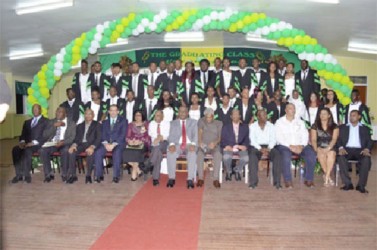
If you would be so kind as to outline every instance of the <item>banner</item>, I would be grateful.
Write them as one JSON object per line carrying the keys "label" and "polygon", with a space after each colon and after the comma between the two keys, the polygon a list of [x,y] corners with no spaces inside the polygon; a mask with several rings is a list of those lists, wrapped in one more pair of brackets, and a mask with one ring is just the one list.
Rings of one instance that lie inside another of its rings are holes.
{"label": "banner", "polygon": [[172,49],[168,48],[164,49],[150,49],[140,50],[136,51],[136,60],[141,68],[145,67],[149,67],[150,63],[153,62],[157,63],[157,67],[159,63],[159,62],[163,60],[165,60],[167,64],[168,63],[173,62],[181,57],[181,50],[178,48]]}
{"label": "banner", "polygon": [[204,59],[208,59],[212,66],[216,57],[223,58],[224,51],[225,50],[221,47],[217,48],[181,48],[181,52],[183,64],[188,61],[192,61],[195,65],[197,68],[199,65],[200,60]]}
{"label": "banner", "polygon": [[121,59],[123,56],[127,56],[133,62],[135,62],[136,58],[135,51],[126,51],[124,52],[120,52],[112,54],[105,54],[99,55],[99,60],[101,63],[102,67],[102,71],[103,73],[107,71],[111,66],[114,63],[119,63]]}

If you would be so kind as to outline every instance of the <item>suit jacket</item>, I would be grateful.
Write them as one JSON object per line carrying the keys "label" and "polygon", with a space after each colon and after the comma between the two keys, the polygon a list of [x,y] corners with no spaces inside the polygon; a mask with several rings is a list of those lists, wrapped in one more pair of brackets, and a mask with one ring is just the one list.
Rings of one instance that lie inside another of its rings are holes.
{"label": "suit jacket", "polygon": [[[195,71],[195,92],[199,94],[200,99],[202,100],[206,97],[206,93],[208,86],[214,86],[215,78],[215,74],[212,70],[208,70],[208,80],[206,83],[202,81],[201,75],[201,71],[200,70],[196,70],[198,71]],[[204,89],[203,87],[204,85]]]}
{"label": "suit jacket", "polygon": [[[135,102],[133,108],[133,113],[137,110],[142,110],[143,108],[142,101],[137,99],[134,99]],[[127,106],[129,102],[130,101],[125,101],[124,104],[122,112],[120,111],[119,115],[121,115],[121,112],[123,117],[125,120],[127,117]],[[128,121],[131,122],[133,121]]]}
{"label": "suit jacket", "polygon": [[[171,122],[169,135],[168,140],[169,144],[173,142],[176,146],[180,145],[179,141],[182,135],[182,130],[181,126],[180,119],[176,119]],[[198,143],[198,134],[197,121],[189,118],[187,118],[185,123],[186,129],[186,134],[191,143],[194,143],[196,146]]]}
{"label": "suit jacket", "polygon": [[[80,72],[76,72],[78,73],[75,73],[72,82],[72,89],[74,90],[76,98],[80,102],[82,102],[82,97],[80,85]],[[89,81],[89,77],[86,85],[92,87],[92,85]]]}
{"label": "suit jacket", "polygon": [[[359,111],[361,115],[361,123],[369,129],[370,133],[372,133],[371,122],[369,114],[369,109],[365,104],[361,104],[359,107]],[[345,108],[344,118],[345,117],[344,123],[348,123],[348,119],[349,109],[350,105],[347,105]]]}
{"label": "suit jacket", "polygon": [[[100,146],[101,140],[101,124],[98,122],[93,120],[90,125],[86,135],[87,145],[92,145],[96,147]],[[77,125],[76,130],[76,135],[74,141],[75,144],[79,145],[83,144],[83,140],[85,131],[85,121]]]}
{"label": "suit jacket", "polygon": [[273,102],[275,104],[271,104],[272,102],[270,104],[276,108],[276,115],[274,115],[271,119],[271,123],[275,124],[277,120],[285,115],[286,103],[282,102],[280,104],[280,113],[275,102]]}
{"label": "suit jacket", "polygon": [[[69,119],[67,119],[67,123],[66,125],[67,127],[64,136],[64,146],[67,145],[71,145],[73,142],[75,138],[76,134],[76,124],[73,120]],[[52,140],[56,134],[57,129],[54,125],[58,120],[55,118],[48,121],[48,126],[47,124],[46,128],[43,133],[44,141],[52,141]]]}
{"label": "suit jacket", "polygon": [[247,68],[243,76],[242,75],[241,71],[239,70],[236,71],[236,76],[240,84],[241,90],[245,87],[248,87],[250,90],[250,88],[252,81],[252,69],[248,68]]}
{"label": "suit jacket", "polygon": [[245,117],[243,117],[244,108],[241,99],[237,99],[236,103],[234,104],[233,108],[241,110],[240,111],[241,119],[245,124],[249,124],[253,116],[253,105],[254,103],[253,98],[249,98],[249,100]]}
{"label": "suit jacket", "polygon": [[265,89],[267,93],[270,98],[273,97],[274,91],[275,91],[284,84],[284,79],[280,74],[276,72],[274,78],[275,79],[273,91],[272,89],[272,85],[271,78],[269,74],[267,74],[267,82],[266,87]]}
{"label": "suit jacket", "polygon": [[224,125],[222,129],[221,137],[221,141],[220,145],[223,150],[226,146],[243,145],[247,147],[250,145],[249,140],[249,128],[248,124],[242,123],[240,123],[239,128],[239,132],[238,141],[235,140],[235,134],[233,129],[233,125],[231,122],[230,124]]}
{"label": "suit jacket", "polygon": [[224,125],[230,124],[232,122],[231,117],[231,115],[233,108],[230,107],[226,113],[225,114],[222,108],[222,105],[218,107],[218,108],[215,112],[215,119],[216,119],[223,122]]}
{"label": "suit jacket", "polygon": [[[367,148],[371,151],[373,146],[373,142],[370,135],[369,130],[366,126],[360,124],[359,129],[359,134],[361,149],[363,149]],[[349,135],[350,125],[349,125],[344,124],[339,127],[339,135],[337,143],[337,147],[338,149],[341,147],[346,148],[349,139]]]}
{"label": "suit jacket", "polygon": [[[254,86],[254,87],[258,87],[264,91],[267,86],[268,73],[260,69],[259,68],[260,76],[259,82],[256,73],[258,73],[254,70],[252,70],[251,77],[252,79],[251,84],[255,85]],[[248,85],[249,89],[251,89],[251,85]]]}
{"label": "suit jacket", "polygon": [[[124,112],[124,109],[126,101],[122,98],[118,98],[117,102],[117,106],[119,111],[119,115],[121,115],[122,116]],[[110,108],[110,99],[107,99],[105,103],[106,103],[107,112],[107,114]]]}
{"label": "suit jacket", "polygon": [[63,107],[66,109],[67,117],[77,123],[80,117],[80,106],[83,106],[83,104],[80,100],[76,98],[71,108],[70,104],[69,106],[68,100],[59,105],[61,106],[59,107]]}
{"label": "suit jacket", "polygon": [[[140,100],[140,101],[144,99],[144,90],[148,85],[148,79],[147,75],[141,74],[138,75],[137,90],[137,96],[135,95],[135,99]],[[133,89],[132,82],[133,77],[131,74],[130,76],[126,76],[125,79],[128,83],[129,89],[133,90],[134,92],[136,95],[136,90],[134,89]]]}
{"label": "suit jacket", "polygon": [[129,86],[130,83],[126,80],[127,76],[125,76],[121,75],[118,80],[118,81],[115,80],[117,79],[113,76],[108,77],[108,81],[110,84],[110,86],[115,86],[117,90],[117,93],[118,97],[123,96],[125,96],[127,91],[128,90],[132,87]]}
{"label": "suit jacket", "polygon": [[303,100],[306,105],[309,103],[310,97],[310,93],[313,92],[319,94],[320,90],[320,81],[316,70],[309,69],[305,80],[303,81],[301,77],[301,70],[299,71],[295,74],[296,88],[298,88],[298,91],[302,93],[299,94],[303,97]]}
{"label": "suit jacket", "polygon": [[[220,92],[221,97],[222,96],[227,93],[227,89],[225,89],[223,73],[223,71],[220,71],[220,72],[216,74],[215,83],[215,87],[218,88],[219,88]],[[236,72],[235,71],[231,71],[231,76],[230,87],[234,87],[236,90],[236,91],[240,92],[241,88],[240,84],[237,80]]]}
{"label": "suit jacket", "polygon": [[157,78],[155,82],[155,93],[158,95],[154,95],[158,98],[161,94],[162,92],[166,90],[170,92],[171,93],[176,94],[177,92],[177,86],[178,88],[180,81],[181,83],[181,78],[175,74],[172,74],[172,79],[169,78],[167,73],[161,73]]}
{"label": "suit jacket", "polygon": [[150,99],[145,99],[143,100],[142,101],[139,106],[142,107],[139,109],[141,109],[143,114],[146,119],[146,120],[151,121],[151,118],[154,110],[157,105],[157,101],[156,104],[152,106],[152,108],[150,112],[150,117],[147,116],[147,112],[149,107],[149,103],[148,100]]}
{"label": "suit jacket", "polygon": [[116,121],[112,130],[111,131],[110,119],[106,119],[102,124],[101,143],[105,142],[110,143],[118,143],[119,146],[123,147],[126,141],[126,136],[128,125],[128,121],[120,116],[118,116]]}
{"label": "suit jacket", "polygon": [[101,73],[97,83],[95,78],[95,74],[94,73],[90,73],[88,80],[88,84],[90,81],[91,85],[91,89],[93,90],[96,86],[98,88],[100,92],[101,98],[101,100],[104,96],[105,91],[107,91],[107,87],[105,87],[106,83],[106,80],[108,80],[108,78],[105,74]]}
{"label": "suit jacket", "polygon": [[[106,115],[108,108],[106,103],[102,101],[101,101],[99,110],[97,116],[97,121],[101,121],[101,120],[104,115]],[[84,106],[84,112],[86,109],[90,109],[91,107],[92,102],[90,101],[85,105]]]}
{"label": "suit jacket", "polygon": [[44,142],[43,132],[45,131],[47,124],[48,126],[48,121],[45,117],[41,116],[37,123],[33,128],[31,127],[32,119],[26,120],[23,125],[22,132],[19,138],[19,141],[24,141],[25,143],[29,143],[33,141],[34,140],[38,141],[40,147]]}

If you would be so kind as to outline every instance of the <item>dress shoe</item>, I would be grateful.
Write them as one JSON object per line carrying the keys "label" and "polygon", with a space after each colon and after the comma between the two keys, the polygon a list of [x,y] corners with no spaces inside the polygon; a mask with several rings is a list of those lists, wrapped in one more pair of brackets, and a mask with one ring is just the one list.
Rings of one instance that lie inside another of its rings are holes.
{"label": "dress shoe", "polygon": [[356,186],[356,190],[360,192],[361,193],[369,193],[368,190],[365,189],[365,187],[359,186],[360,185]]}
{"label": "dress shoe", "polygon": [[31,178],[32,177],[29,176],[25,177],[25,182],[29,184],[30,182],[31,184]]}
{"label": "dress shoe", "polygon": [[55,179],[54,175],[50,175],[50,179],[53,180]]}
{"label": "dress shoe", "polygon": [[276,184],[275,187],[277,190],[281,190],[282,188],[283,187],[279,184]]}
{"label": "dress shoe", "polygon": [[218,189],[219,188],[221,187],[220,182],[217,180],[213,181],[213,183],[214,187]]}
{"label": "dress shoe", "polygon": [[112,181],[114,183],[119,183],[119,178],[118,177],[114,177]]}
{"label": "dress shoe", "polygon": [[77,176],[72,176],[69,178],[68,179],[66,182],[68,184],[72,184],[78,180]]}
{"label": "dress shoe", "polygon": [[18,183],[18,182],[23,180],[22,176],[15,176],[11,181],[13,184]]}
{"label": "dress shoe", "polygon": [[314,187],[314,185],[313,181],[305,181],[304,183],[307,187],[312,188]]}
{"label": "dress shoe", "polygon": [[159,180],[153,180],[153,186],[159,186]]}
{"label": "dress shoe", "polygon": [[225,180],[228,181],[232,181],[232,174],[230,173],[226,173],[226,175]]}
{"label": "dress shoe", "polygon": [[62,180],[62,182],[67,182],[68,178],[65,176],[61,176]]}
{"label": "dress shoe", "polygon": [[344,191],[353,190],[354,188],[355,187],[351,184],[347,185],[342,186],[344,187],[339,188]]}
{"label": "dress shoe", "polygon": [[49,176],[44,179],[44,183],[48,183],[51,182],[52,179],[51,176]]}
{"label": "dress shoe", "polygon": [[194,184],[192,180],[187,180],[187,188],[190,189],[194,189]]}
{"label": "dress shoe", "polygon": [[197,183],[197,187],[202,187],[204,185],[204,181],[200,179],[199,179]]}
{"label": "dress shoe", "polygon": [[289,181],[285,183],[285,187],[289,189],[292,189],[293,187],[292,183],[293,182]]}
{"label": "dress shoe", "polygon": [[94,180],[95,183],[101,183],[101,178],[100,177],[96,177]]}
{"label": "dress shoe", "polygon": [[238,172],[236,172],[236,175],[235,180],[237,181],[241,181],[241,174]]}
{"label": "dress shoe", "polygon": [[86,185],[88,183],[92,183],[92,179],[91,176],[86,176],[85,183]]}
{"label": "dress shoe", "polygon": [[175,180],[173,179],[169,179],[167,185],[168,188],[173,188],[175,184]]}
{"label": "dress shoe", "polygon": [[104,176],[100,176],[99,179],[100,181],[104,181]]}
{"label": "dress shoe", "polygon": [[255,189],[256,187],[256,185],[249,184],[251,185],[247,186],[250,188],[248,189]]}

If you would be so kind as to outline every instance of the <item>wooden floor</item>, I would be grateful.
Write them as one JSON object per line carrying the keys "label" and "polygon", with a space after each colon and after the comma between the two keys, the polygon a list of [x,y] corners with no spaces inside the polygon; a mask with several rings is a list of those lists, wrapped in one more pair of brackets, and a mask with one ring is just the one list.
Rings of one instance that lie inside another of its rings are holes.
{"label": "wooden floor", "polygon": [[[207,174],[202,210],[198,249],[357,249],[377,249],[377,152],[376,147],[373,152],[373,166],[369,176],[368,189],[371,194],[365,195],[355,191],[342,192],[337,188],[325,188],[321,186],[321,177],[316,177],[316,189],[307,189],[297,177],[294,181],[294,189],[277,191],[269,184],[264,172],[259,172],[260,182],[257,190],[249,190],[243,182],[224,182],[220,190],[215,190],[212,186],[212,178]],[[88,185],[84,185],[84,176],[79,175],[79,182],[72,185],[62,184],[60,178],[49,184],[43,184],[43,173],[34,173],[32,184],[10,184],[9,180],[15,175],[9,155],[15,140],[2,140],[0,144],[1,165],[0,170],[1,192],[2,238],[1,242],[3,249],[88,249],[116,216],[144,184],[143,180],[132,182],[126,173],[118,185],[111,183],[111,175],[105,177],[105,183]],[[354,182],[358,179],[353,175]]]}

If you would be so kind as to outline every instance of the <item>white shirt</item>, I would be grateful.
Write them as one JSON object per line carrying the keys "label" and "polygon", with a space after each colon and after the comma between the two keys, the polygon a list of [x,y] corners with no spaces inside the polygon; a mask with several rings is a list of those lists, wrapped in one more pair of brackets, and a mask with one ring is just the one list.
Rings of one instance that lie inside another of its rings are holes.
{"label": "white shirt", "polygon": [[64,120],[61,121],[66,125],[60,127],[60,136],[59,141],[65,140],[64,139],[65,133],[67,128],[68,122],[66,117]]}
{"label": "white shirt", "polygon": [[94,73],[94,80],[95,82],[97,78],[97,82],[94,83],[98,86],[100,85],[100,83],[101,73]]}
{"label": "white shirt", "polygon": [[331,112],[333,117],[334,123],[339,124],[338,122],[337,109],[337,105],[332,106],[334,107],[329,108]]}
{"label": "white shirt", "polygon": [[[158,123],[154,120],[150,122],[148,128],[148,134],[151,138],[152,144],[157,137],[158,136],[157,131]],[[162,135],[163,139],[163,140],[167,140],[169,135],[170,126],[170,122],[166,121],[161,121],[160,126],[160,134]]]}
{"label": "white shirt", "polygon": [[244,69],[240,69],[240,74],[241,72],[242,78],[244,76],[247,69],[245,67]]}
{"label": "white shirt", "polygon": [[[154,73],[150,73],[148,76],[148,81],[149,85],[153,85],[154,87],[155,83],[155,82],[157,78],[159,75],[159,73],[155,72]],[[153,76],[153,83],[152,80],[152,74]]]}
{"label": "white shirt", "polygon": [[87,87],[87,83],[89,76],[89,74],[84,75],[81,73],[80,72],[79,79],[80,89],[82,102],[85,104],[91,100],[91,87]]}
{"label": "white shirt", "polygon": [[191,85],[188,78],[186,78],[185,86],[186,90],[186,94],[188,102],[190,102],[190,93]]}
{"label": "white shirt", "polygon": [[216,98],[214,97],[211,104],[209,102],[208,98],[205,98],[205,100],[204,107],[206,108],[210,108],[215,111],[217,110],[217,105]]}
{"label": "white shirt", "polygon": [[230,99],[229,103],[230,107],[234,108],[233,107],[236,102],[237,98],[235,96],[234,98],[230,98]]}
{"label": "white shirt", "polygon": [[189,112],[189,116],[190,118],[198,121],[201,117],[200,113],[200,109],[196,110],[191,110],[190,108]]}
{"label": "white shirt", "polygon": [[268,145],[268,148],[271,149],[276,145],[276,141],[275,128],[273,124],[268,121],[267,121],[263,130],[261,128],[258,123],[259,122],[254,122],[253,124],[249,125],[249,133],[250,145],[254,147],[258,150],[262,149],[260,145]]}
{"label": "white shirt", "polygon": [[275,90],[274,88],[275,86],[275,78],[271,78],[271,84],[272,92],[276,91]]}
{"label": "white shirt", "polygon": [[315,121],[317,115],[318,109],[318,107],[309,107],[309,117],[310,125],[313,125]]}
{"label": "white shirt", "polygon": [[244,105],[242,102],[243,109],[242,118],[244,120],[246,116],[246,114],[248,111],[248,105]]}
{"label": "white shirt", "polygon": [[100,109],[100,105],[95,103],[91,101],[91,111],[92,109],[94,113],[94,117],[93,120],[98,121],[98,117],[99,119],[98,114]]}
{"label": "white shirt", "polygon": [[75,98],[71,99],[73,100],[68,100],[68,103],[70,107],[72,107],[75,101]]}
{"label": "white shirt", "polygon": [[136,98],[138,95],[138,84],[139,74],[132,74],[132,89],[134,92]]}
{"label": "white shirt", "polygon": [[117,104],[119,97],[117,96],[113,97],[111,97],[109,98],[110,102],[110,105],[117,105]]}
{"label": "white shirt", "polygon": [[301,70],[301,78],[303,82],[306,78],[307,78],[309,69],[308,67],[306,70]]}
{"label": "white shirt", "polygon": [[183,70],[181,69],[179,70],[175,70],[175,74],[180,77],[182,76],[182,74]]}
{"label": "white shirt", "polygon": [[258,84],[260,82],[261,74],[261,73],[260,69],[256,70],[255,69],[255,74],[257,78]]}
{"label": "white shirt", "polygon": [[355,110],[359,110],[361,103],[359,100],[358,102],[354,103],[350,103],[349,106],[348,115],[348,119],[347,123],[350,123],[350,115],[351,111]]}
{"label": "white shirt", "polygon": [[204,84],[207,83],[208,83],[208,71],[205,72],[201,71],[200,70],[201,74],[201,81],[203,89],[204,89]]}
{"label": "white shirt", "polygon": [[291,145],[299,145],[306,146],[308,143],[309,134],[307,129],[306,129],[304,121],[300,119],[295,118],[291,121],[287,120],[286,116],[283,116],[276,121],[275,127],[275,131],[279,131],[276,134],[276,140],[277,144],[278,144],[288,147]]}
{"label": "white shirt", "polygon": [[289,103],[291,103],[295,105],[296,110],[295,114],[295,118],[301,119],[299,118],[301,118],[305,120],[308,120],[308,116],[306,107],[304,103],[304,102],[299,99],[295,99],[291,98],[289,99]]}
{"label": "white shirt", "polygon": [[164,116],[163,121],[166,121],[171,122],[173,120],[174,116],[174,111],[172,107],[167,107],[163,109],[163,112]]}
{"label": "white shirt", "polygon": [[[186,133],[186,145],[191,144],[195,145],[195,143],[191,143],[191,142],[188,137],[187,123],[187,119],[185,120],[183,121],[185,121]],[[179,144],[182,144],[182,134],[179,140]],[[182,132],[182,126],[183,120],[180,120],[181,130]]]}
{"label": "white shirt", "polygon": [[360,138],[359,131],[360,123],[359,123],[355,126],[354,126],[350,123],[346,125],[349,126],[349,137],[348,141],[346,145],[346,147],[351,148],[361,148]]}
{"label": "white shirt", "polygon": [[[146,110],[148,115],[148,112],[152,112],[154,106],[157,104],[157,100],[158,99],[154,98],[151,99],[147,97],[145,100],[146,106]],[[150,104],[151,102],[152,110],[149,110],[149,109]]]}
{"label": "white shirt", "polygon": [[224,105],[222,108],[224,114],[228,114],[226,113],[228,112],[230,108],[229,104],[227,108],[224,108]]}
{"label": "white shirt", "polygon": [[126,118],[130,124],[133,120],[133,111],[135,103],[135,100],[131,101],[128,101],[126,104]]}
{"label": "white shirt", "polygon": [[282,76],[285,76],[286,71],[286,67],[285,67],[281,70],[282,69],[278,69],[278,73]]}
{"label": "white shirt", "polygon": [[226,93],[227,91],[230,86],[232,74],[231,72],[223,71],[222,72],[224,81],[224,85],[225,91]]}
{"label": "white shirt", "polygon": [[291,98],[292,94],[292,92],[295,88],[295,78],[293,77],[288,79],[285,79],[284,83],[285,87],[285,96],[284,96],[285,98],[288,94]]}

